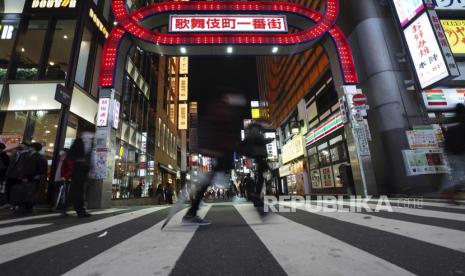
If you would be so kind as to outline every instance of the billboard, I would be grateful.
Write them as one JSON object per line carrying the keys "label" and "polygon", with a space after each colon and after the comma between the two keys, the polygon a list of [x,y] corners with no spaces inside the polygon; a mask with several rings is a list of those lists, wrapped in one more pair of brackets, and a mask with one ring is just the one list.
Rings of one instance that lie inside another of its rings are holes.
{"label": "billboard", "polygon": [[422,0],[395,0],[393,1],[395,8],[396,12],[402,27],[404,27],[409,24],[412,20],[414,18],[419,14],[425,9],[425,6]]}
{"label": "billboard", "polygon": [[448,42],[450,46],[451,50],[454,55],[465,55],[465,20],[440,20],[441,24],[443,28]]}

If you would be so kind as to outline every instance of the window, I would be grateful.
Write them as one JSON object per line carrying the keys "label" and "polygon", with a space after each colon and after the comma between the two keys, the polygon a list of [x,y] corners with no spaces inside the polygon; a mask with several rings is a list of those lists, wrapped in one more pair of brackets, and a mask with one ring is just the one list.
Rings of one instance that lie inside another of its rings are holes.
{"label": "window", "polygon": [[44,42],[45,36],[48,26],[48,21],[44,20],[30,20],[27,31],[19,38],[18,48],[19,52],[19,60],[16,72],[16,79],[21,80],[33,80],[37,78],[38,74],[39,64],[42,53]]}
{"label": "window", "polygon": [[15,144],[22,141],[23,136],[25,129],[28,115],[27,111],[21,111],[19,112],[4,112],[0,113],[0,118],[2,123],[0,136],[4,144]]}
{"label": "window", "polygon": [[53,37],[51,49],[48,61],[46,66],[46,79],[50,79],[59,80],[65,79],[68,71],[70,58],[74,36],[75,31],[76,21],[74,20],[58,20],[56,24],[55,31]]}
{"label": "window", "polygon": [[76,76],[75,80],[77,84],[83,88],[85,88],[85,81],[88,64],[89,55],[91,47],[92,35],[90,31],[86,28],[84,28],[83,36],[82,39],[79,52],[79,56],[77,68]]}
{"label": "window", "polygon": [[318,146],[319,156],[319,162],[322,167],[330,165],[331,161],[330,160],[330,153],[328,149],[328,145],[329,144],[325,143]]}
{"label": "window", "polygon": [[100,71],[101,64],[103,52],[103,47],[100,43],[99,45],[98,43],[96,51],[95,63],[93,67],[92,67],[94,71],[93,72],[92,83],[91,92],[92,96],[96,97],[97,99],[98,95],[98,83]]}
{"label": "window", "polygon": [[6,79],[8,66],[11,59],[11,54],[13,50],[13,46],[15,39],[17,31],[18,24],[18,20],[10,21],[12,20],[0,20],[0,80]]}

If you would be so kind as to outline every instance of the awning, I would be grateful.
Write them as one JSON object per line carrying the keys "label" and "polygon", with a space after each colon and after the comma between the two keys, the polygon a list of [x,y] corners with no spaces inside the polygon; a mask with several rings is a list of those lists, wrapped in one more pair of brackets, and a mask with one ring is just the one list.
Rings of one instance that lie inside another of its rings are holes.
{"label": "awning", "polygon": [[176,175],[177,173],[177,171],[172,169],[167,166],[163,164],[159,164],[159,166],[160,168],[165,170],[168,171],[168,172]]}

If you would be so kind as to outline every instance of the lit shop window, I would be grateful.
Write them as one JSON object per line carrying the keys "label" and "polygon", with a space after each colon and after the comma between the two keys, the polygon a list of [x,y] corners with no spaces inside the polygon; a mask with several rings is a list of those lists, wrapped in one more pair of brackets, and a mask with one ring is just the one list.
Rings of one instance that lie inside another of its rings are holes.
{"label": "lit shop window", "polygon": [[76,24],[76,20],[59,20],[56,25],[51,47],[51,49],[46,69],[46,79],[53,79],[60,80],[65,79],[68,70],[70,57],[74,35],[74,32]]}
{"label": "lit shop window", "polygon": [[44,20],[30,20],[27,31],[19,38],[18,48],[19,52],[19,60],[16,72],[16,79],[21,80],[32,80],[37,78],[40,58],[42,53],[42,49],[44,44],[44,40],[46,33],[48,25],[48,21]]}

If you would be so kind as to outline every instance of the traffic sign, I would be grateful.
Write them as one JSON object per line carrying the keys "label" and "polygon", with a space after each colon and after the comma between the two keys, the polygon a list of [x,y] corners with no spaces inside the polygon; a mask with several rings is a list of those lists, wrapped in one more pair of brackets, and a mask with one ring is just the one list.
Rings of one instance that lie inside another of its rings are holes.
{"label": "traffic sign", "polygon": [[365,95],[360,93],[356,94],[354,94],[352,100],[353,104],[357,106],[365,105],[367,103],[367,99]]}

